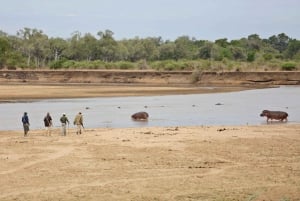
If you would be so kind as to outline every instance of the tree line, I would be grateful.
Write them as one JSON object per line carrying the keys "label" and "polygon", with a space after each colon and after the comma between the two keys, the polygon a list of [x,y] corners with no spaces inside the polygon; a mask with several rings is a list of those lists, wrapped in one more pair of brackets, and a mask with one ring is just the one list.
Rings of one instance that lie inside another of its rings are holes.
{"label": "tree line", "polygon": [[192,70],[196,69],[211,70],[221,69],[234,70],[240,70],[241,67],[260,69],[258,68],[273,69],[294,70],[299,67],[300,55],[300,41],[296,39],[291,38],[284,33],[271,36],[267,39],[263,39],[257,34],[252,34],[247,37],[230,41],[226,38],[218,39],[214,41],[202,40],[187,36],[180,36],[173,41],[169,40],[164,40],[160,37],[153,37],[141,38],[137,37],[129,39],[115,40],[113,31],[107,30],[98,32],[97,36],[87,33],[74,32],[70,38],[65,39],[58,37],[50,37],[41,30],[28,28],[22,28],[14,35],[10,35],[0,30],[0,68],[50,68],[54,69],[65,68],[82,68],[105,69],[119,68],[120,69],[145,69],[170,70]]}

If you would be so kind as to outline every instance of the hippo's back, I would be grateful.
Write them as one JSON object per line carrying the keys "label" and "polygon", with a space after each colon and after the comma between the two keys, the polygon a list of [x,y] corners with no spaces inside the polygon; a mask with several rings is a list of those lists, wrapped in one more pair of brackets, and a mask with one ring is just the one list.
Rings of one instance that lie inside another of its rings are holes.
{"label": "hippo's back", "polygon": [[138,120],[147,120],[149,116],[150,115],[146,112],[138,112],[136,113],[131,116],[133,118],[131,119]]}

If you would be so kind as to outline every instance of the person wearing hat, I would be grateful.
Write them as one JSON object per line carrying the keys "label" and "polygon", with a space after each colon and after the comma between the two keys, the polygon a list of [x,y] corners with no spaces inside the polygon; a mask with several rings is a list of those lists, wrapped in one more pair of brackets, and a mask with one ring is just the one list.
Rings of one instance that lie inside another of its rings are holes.
{"label": "person wearing hat", "polygon": [[65,136],[66,136],[67,133],[66,128],[67,123],[69,126],[69,121],[65,113],[63,113],[62,118],[61,116],[60,121],[62,125],[62,135]]}
{"label": "person wearing hat", "polygon": [[24,111],[24,114],[22,118],[22,120],[24,131],[24,136],[25,138],[28,134],[30,124],[29,123],[29,118],[26,111],[25,113]]}
{"label": "person wearing hat", "polygon": [[83,117],[81,112],[79,112],[76,116],[73,123],[77,126],[77,130],[76,133],[77,135],[82,133],[82,130],[81,130],[83,127]]}

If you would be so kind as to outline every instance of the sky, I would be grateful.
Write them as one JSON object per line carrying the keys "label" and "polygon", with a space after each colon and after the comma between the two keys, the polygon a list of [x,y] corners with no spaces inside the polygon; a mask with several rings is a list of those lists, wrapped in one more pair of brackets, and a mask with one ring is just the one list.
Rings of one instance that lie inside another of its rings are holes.
{"label": "sky", "polygon": [[111,30],[114,34],[113,37],[118,40],[137,37],[141,38],[152,37],[162,37],[163,40],[174,40],[181,36],[187,36],[196,38],[198,40],[208,40],[213,41],[217,39],[226,38],[229,40],[239,39],[253,34],[257,34],[262,38],[268,38],[273,35],[284,33],[292,38],[300,39],[300,0],[0,0],[0,30],[12,35],[16,35],[17,31],[26,27],[41,30],[50,37],[70,38],[75,31],[79,31],[82,35],[89,33],[96,36],[99,31]]}

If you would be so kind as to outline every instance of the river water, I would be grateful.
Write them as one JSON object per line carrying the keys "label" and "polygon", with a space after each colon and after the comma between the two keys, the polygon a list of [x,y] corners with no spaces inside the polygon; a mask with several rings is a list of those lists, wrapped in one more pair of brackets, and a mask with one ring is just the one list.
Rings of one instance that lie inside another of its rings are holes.
{"label": "river water", "polygon": [[[188,126],[211,125],[255,125],[266,124],[266,119],[258,115],[265,109],[285,111],[289,113],[289,123],[300,123],[300,86],[283,86],[278,88],[260,89],[226,93],[204,94],[180,95],[129,97],[99,98],[67,99],[42,100],[27,102],[5,103],[0,103],[0,130],[17,130],[22,129],[21,117],[25,111],[29,114],[31,129],[38,129],[43,128],[43,119],[47,112],[50,112],[55,128],[60,126],[59,119],[64,112],[72,123],[75,116],[79,111],[83,113],[85,128],[118,128],[164,126]],[[134,112],[145,111],[149,113],[149,120],[146,122],[138,122],[132,121],[130,117]],[[74,125],[70,124],[71,128]]]}

